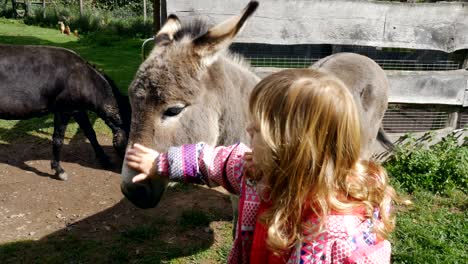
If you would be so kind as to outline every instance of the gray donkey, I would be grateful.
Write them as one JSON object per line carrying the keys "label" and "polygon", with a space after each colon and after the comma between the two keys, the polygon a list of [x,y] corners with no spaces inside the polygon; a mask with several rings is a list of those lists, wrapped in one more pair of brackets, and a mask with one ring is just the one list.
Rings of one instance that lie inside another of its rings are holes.
{"label": "gray donkey", "polygon": [[[155,149],[161,153],[171,146],[202,141],[212,145],[228,145],[239,141],[247,143],[248,137],[245,130],[248,120],[248,96],[259,79],[244,61],[226,50],[247,19],[256,9],[259,3],[252,1],[241,14],[211,28],[198,20],[182,26],[176,16],[171,15],[166,23],[155,37],[155,47],[147,59],[142,63],[129,89],[129,93],[132,109],[132,120],[129,144],[139,143]],[[387,94],[388,84],[384,73],[376,63],[365,57],[354,54],[337,54],[322,60],[314,66],[336,75],[342,79],[352,91],[361,110],[363,134],[363,145],[367,149],[377,136],[387,104]],[[165,189],[167,182],[163,179],[148,179],[141,183],[134,184],[131,180],[137,174],[124,163],[122,170],[122,192],[132,203],[141,208],[156,207]],[[366,149],[362,154],[368,157]]]}

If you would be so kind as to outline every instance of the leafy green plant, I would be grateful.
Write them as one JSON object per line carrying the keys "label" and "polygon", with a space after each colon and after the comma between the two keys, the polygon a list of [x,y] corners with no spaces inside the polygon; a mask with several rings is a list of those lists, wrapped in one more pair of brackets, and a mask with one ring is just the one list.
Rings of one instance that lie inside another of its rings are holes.
{"label": "leafy green plant", "polygon": [[[447,136],[438,143],[427,148],[422,140],[417,140],[411,135],[407,135],[407,140],[402,144],[397,147],[395,155],[388,161],[384,165],[395,182],[404,190],[411,193],[418,189],[422,189],[437,193],[445,193],[450,190],[457,189],[467,192],[468,188],[468,145],[464,144],[460,147],[457,142],[459,134],[453,133]],[[433,135],[428,134],[424,136],[430,141]]]}
{"label": "leafy green plant", "polygon": [[2,4],[4,5],[0,5],[0,17],[13,18],[14,16],[14,11],[12,7],[6,4]]}

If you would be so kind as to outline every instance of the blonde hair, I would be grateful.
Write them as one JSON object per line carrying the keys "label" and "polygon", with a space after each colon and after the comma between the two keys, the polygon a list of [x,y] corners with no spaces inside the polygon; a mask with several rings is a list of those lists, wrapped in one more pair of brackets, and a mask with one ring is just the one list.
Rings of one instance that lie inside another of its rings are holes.
{"label": "blonde hair", "polygon": [[259,134],[265,143],[266,154],[256,165],[269,186],[272,207],[262,215],[261,219],[268,227],[267,245],[272,250],[278,253],[290,247],[298,240],[302,239],[304,211],[310,209],[320,218],[321,229],[330,211],[349,212],[359,207],[365,207],[365,217],[371,219],[375,208],[380,209],[380,221],[374,225],[374,232],[383,239],[393,229],[394,225],[388,209],[392,200],[397,197],[393,189],[389,184],[384,169],[375,163],[359,161],[361,143],[359,114],[351,94],[344,84],[335,77],[310,69],[291,69],[272,74],[261,81],[254,89],[250,97],[249,108],[253,121],[259,125]]}

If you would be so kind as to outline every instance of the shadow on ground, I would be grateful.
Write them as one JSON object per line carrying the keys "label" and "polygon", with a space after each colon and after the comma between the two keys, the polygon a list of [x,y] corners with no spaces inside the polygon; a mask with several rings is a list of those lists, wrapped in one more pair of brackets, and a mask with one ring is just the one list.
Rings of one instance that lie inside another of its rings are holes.
{"label": "shadow on ground", "polygon": [[[79,219],[64,222],[64,226],[38,240],[25,240],[0,245],[0,263],[166,263],[178,258],[187,257],[197,263],[199,258],[213,259],[213,262],[224,262],[231,246],[231,204],[228,196],[218,191],[197,186],[179,185],[167,191],[160,204],[156,209],[142,210],[135,207],[122,197],[118,190],[120,165],[115,167],[108,183],[112,186],[104,188],[103,183],[108,176],[96,159],[93,149],[81,132],[75,133],[63,147],[61,160],[68,164],[63,167],[77,173],[68,182],[59,182],[43,178],[33,179],[38,176],[51,177],[53,172],[47,168],[52,156],[52,145],[48,133],[43,136],[33,136],[29,132],[46,130],[52,127],[52,121],[45,117],[38,120],[28,120],[20,121],[9,130],[0,129],[0,138],[12,138],[0,145],[0,162],[17,168],[22,171],[3,178],[23,180],[20,187],[11,180],[0,184],[11,186],[5,189],[12,193],[3,196],[11,196],[13,192],[19,192],[22,197],[21,201],[34,201],[36,195],[41,194],[48,202],[26,211],[9,201],[12,199],[0,200],[0,209],[4,207],[21,210],[17,212],[32,212],[31,219],[36,213],[45,222],[36,229],[46,232],[46,226],[55,221],[55,209],[49,207],[61,205],[68,208],[69,213],[78,214],[78,210],[90,212]],[[114,161],[121,162],[111,145],[111,138],[100,136],[99,140],[105,151]],[[102,210],[103,206],[92,206],[103,200],[110,200],[116,201],[109,208]],[[24,220],[7,219],[18,222],[11,228],[22,228]],[[101,190],[111,192],[100,194],[99,200],[90,194]],[[61,197],[66,196],[69,191],[68,201],[55,201]],[[70,192],[70,188],[79,190],[83,196]],[[47,219],[40,215],[39,211],[46,211]],[[27,191],[31,185],[40,190]],[[6,166],[7,172],[0,173],[9,173],[13,171]],[[24,182],[24,176],[30,180]]]}
{"label": "shadow on ground", "polygon": [[72,224],[37,241],[21,241],[0,245],[0,258],[3,263],[165,263],[173,259],[188,256],[192,256],[205,251],[217,243],[215,256],[213,260],[224,262],[230,247],[230,239],[231,225],[225,223],[231,219],[229,198],[220,192],[200,187],[182,186],[168,191],[160,205],[154,209],[145,210],[137,209],[126,200],[122,200],[110,208]]}
{"label": "shadow on ground", "polygon": [[[52,139],[51,132],[53,129],[53,118],[44,115],[44,117],[18,121],[11,129],[0,128],[0,139],[9,143],[0,144],[0,163],[8,164],[23,170],[32,172],[40,176],[54,178],[53,171],[40,171],[26,163],[29,161],[40,160],[53,160],[52,149]],[[62,145],[60,161],[64,162],[77,163],[84,167],[99,169],[103,168],[96,158],[93,148],[79,128],[71,137],[67,143]],[[104,146],[101,144],[105,152],[110,158],[112,162],[112,166],[111,170],[115,172],[120,172],[122,161],[111,146]],[[46,131],[43,136],[35,136],[30,133],[34,131],[38,135],[42,131]],[[91,124],[95,123],[96,117],[89,114]],[[19,147],[11,148],[11,144],[19,145],[25,147]],[[112,141],[111,135],[105,138],[105,140]],[[73,118],[70,123],[74,123]]]}

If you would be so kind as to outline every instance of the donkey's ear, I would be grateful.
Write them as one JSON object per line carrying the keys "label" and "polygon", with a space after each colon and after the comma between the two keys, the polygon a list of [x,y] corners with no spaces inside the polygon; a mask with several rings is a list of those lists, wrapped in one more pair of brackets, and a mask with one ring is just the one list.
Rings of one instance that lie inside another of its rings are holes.
{"label": "donkey's ear", "polygon": [[181,28],[181,24],[179,19],[176,15],[172,14],[167,18],[166,22],[163,26],[155,36],[154,39],[155,45],[166,45],[172,42],[174,38],[174,36]]}
{"label": "donkey's ear", "polygon": [[255,11],[259,5],[257,1],[251,1],[244,9],[240,15],[231,18],[209,29],[207,33],[194,39],[193,42],[195,51],[201,56],[203,64],[208,65],[215,61],[217,56],[219,52],[227,48],[232,42],[234,38],[241,30],[245,22]]}

